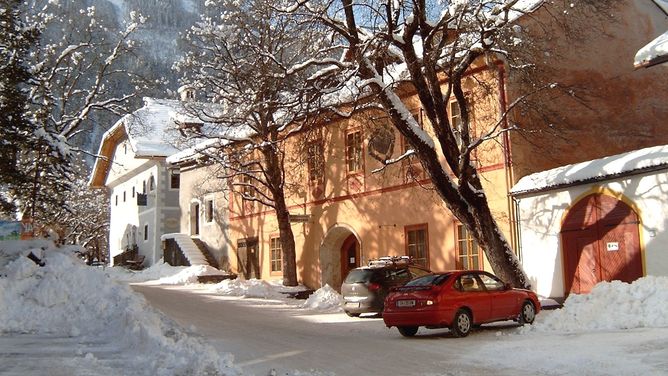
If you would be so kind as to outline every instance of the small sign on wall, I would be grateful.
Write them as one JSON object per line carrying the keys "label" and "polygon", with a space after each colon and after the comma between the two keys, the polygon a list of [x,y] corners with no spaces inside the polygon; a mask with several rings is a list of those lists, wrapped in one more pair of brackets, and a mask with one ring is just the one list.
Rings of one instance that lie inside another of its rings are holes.
{"label": "small sign on wall", "polygon": [[619,249],[619,242],[607,242],[607,251],[618,251]]}

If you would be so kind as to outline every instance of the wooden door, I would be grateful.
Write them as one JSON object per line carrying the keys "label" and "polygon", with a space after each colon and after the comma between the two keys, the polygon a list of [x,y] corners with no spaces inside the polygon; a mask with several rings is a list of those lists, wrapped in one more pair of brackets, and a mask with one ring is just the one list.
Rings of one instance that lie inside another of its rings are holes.
{"label": "wooden door", "polygon": [[637,214],[625,203],[611,196],[595,194],[585,197],[570,210],[563,224],[561,233],[564,258],[564,272],[566,292],[579,294],[590,292],[597,282],[619,280],[626,282],[631,282],[643,276],[639,237],[639,222]]}
{"label": "wooden door", "polygon": [[245,279],[261,278],[258,250],[258,237],[250,237],[252,238],[239,239],[237,243],[237,253],[238,273],[244,276]]}
{"label": "wooden door", "polygon": [[359,243],[355,235],[352,234],[345,239],[341,248],[341,280],[345,279],[349,271],[359,266],[360,266],[360,258]]}

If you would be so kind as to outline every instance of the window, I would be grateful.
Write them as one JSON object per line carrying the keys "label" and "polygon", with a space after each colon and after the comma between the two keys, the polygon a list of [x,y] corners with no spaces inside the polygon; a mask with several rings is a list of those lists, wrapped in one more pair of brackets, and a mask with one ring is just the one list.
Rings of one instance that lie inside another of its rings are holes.
{"label": "window", "polygon": [[271,273],[278,273],[282,272],[282,250],[279,236],[270,239],[270,255]]}
{"label": "window", "polygon": [[124,153],[125,154],[127,154],[127,144],[124,143],[123,145]]}
{"label": "window", "polygon": [[170,174],[170,188],[173,189],[178,189],[180,186],[180,172],[175,170],[172,170]]}
{"label": "window", "polygon": [[149,191],[151,191],[155,190],[155,178],[152,174],[149,179]]}
{"label": "window", "polygon": [[346,134],[345,142],[347,171],[350,173],[358,172],[362,170],[362,159],[363,155],[362,150],[362,131],[355,131],[350,133]]}
{"label": "window", "polygon": [[213,221],[214,215],[214,204],[213,199],[207,199],[205,202],[205,221],[209,223]]}
{"label": "window", "polygon": [[410,226],[405,228],[406,244],[406,254],[411,257],[415,264],[428,267],[429,256],[428,247],[428,236],[427,225],[422,225]]}
{"label": "window", "polygon": [[463,224],[457,224],[457,263],[456,268],[462,270],[469,270],[482,269],[480,253],[480,249],[468,230]]}
{"label": "window", "polygon": [[149,227],[147,223],[145,226],[144,224],[144,241],[147,241],[148,239],[148,235]]}
{"label": "window", "polygon": [[123,194],[123,202],[126,202],[126,191],[124,191]]}
{"label": "window", "polygon": [[449,102],[448,109],[450,116],[450,122],[452,127],[456,129],[461,129],[462,123],[461,112],[459,104],[456,100],[453,100]]}
{"label": "window", "polygon": [[486,274],[479,274],[479,277],[485,287],[486,291],[501,291],[505,290],[505,286],[503,282],[497,278],[493,276],[489,275],[485,273]]}
{"label": "window", "polygon": [[132,198],[136,197],[135,196],[135,188],[133,185],[132,190]]}
{"label": "window", "polygon": [[249,199],[255,197],[255,193],[254,189],[252,185],[252,179],[251,177],[247,175],[243,175],[241,178],[243,184],[242,189],[242,193],[244,197],[244,199],[248,198]]}
{"label": "window", "polygon": [[321,141],[315,141],[317,142],[312,142],[307,145],[308,180],[311,185],[315,185],[322,184],[324,179],[324,156],[323,145]]}
{"label": "window", "polygon": [[146,190],[147,186],[146,181],[143,181],[142,184],[142,193],[145,194],[146,194]]}
{"label": "window", "polygon": [[115,206],[118,206],[118,200],[119,202],[118,196],[119,195],[115,195]]}

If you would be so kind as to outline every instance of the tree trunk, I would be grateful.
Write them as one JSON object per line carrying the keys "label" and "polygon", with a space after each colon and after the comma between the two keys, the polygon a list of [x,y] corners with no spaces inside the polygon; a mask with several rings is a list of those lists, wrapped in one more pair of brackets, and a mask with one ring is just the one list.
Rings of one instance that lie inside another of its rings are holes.
{"label": "tree trunk", "polygon": [[490,210],[487,199],[476,171],[461,175],[469,178],[464,181],[455,181],[445,170],[435,149],[431,146],[426,144],[410,130],[409,126],[395,107],[396,95],[383,88],[376,87],[381,104],[386,108],[395,127],[406,137],[411,140],[416,152],[434,187],[448,208],[470,231],[485,253],[495,273],[503,280],[512,284],[517,287],[529,288],[530,284],[517,258],[503,235]]}
{"label": "tree trunk", "polygon": [[285,199],[283,165],[281,157],[276,149],[272,145],[263,151],[267,167],[266,170],[268,187],[271,191],[275,211],[279,229],[279,234],[282,252],[282,261],[283,285],[288,286],[298,286],[298,281],[296,267],[296,249],[294,235],[291,226],[288,208]]}

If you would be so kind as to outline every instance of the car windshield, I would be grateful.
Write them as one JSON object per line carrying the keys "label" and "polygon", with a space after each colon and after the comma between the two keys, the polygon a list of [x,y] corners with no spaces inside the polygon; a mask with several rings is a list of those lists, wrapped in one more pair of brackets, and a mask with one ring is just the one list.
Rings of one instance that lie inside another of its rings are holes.
{"label": "car windshield", "polygon": [[439,285],[445,281],[451,274],[447,273],[445,274],[431,274],[416,278],[408,282],[405,286],[426,286]]}
{"label": "car windshield", "polygon": [[373,275],[373,271],[368,269],[354,269],[350,271],[345,280],[344,283],[366,283],[370,281]]}

